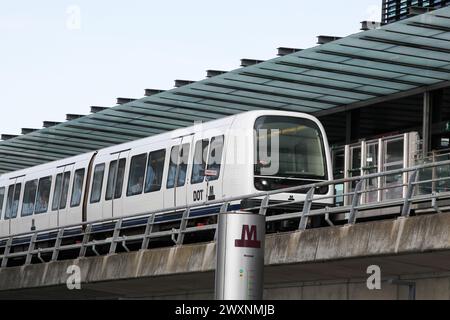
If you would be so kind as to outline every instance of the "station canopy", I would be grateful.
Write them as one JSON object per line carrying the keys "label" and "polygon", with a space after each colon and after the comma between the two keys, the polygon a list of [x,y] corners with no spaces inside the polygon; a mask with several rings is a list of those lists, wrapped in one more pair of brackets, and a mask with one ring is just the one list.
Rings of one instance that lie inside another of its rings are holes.
{"label": "station canopy", "polygon": [[282,56],[169,90],[161,92],[98,112],[0,142],[0,173],[8,172],[134,140],[191,125],[197,121],[207,121],[251,110],[282,110],[302,112],[320,116],[340,112],[434,89],[450,86],[450,7],[447,7],[384,26],[378,29],[365,31],[321,45]]}

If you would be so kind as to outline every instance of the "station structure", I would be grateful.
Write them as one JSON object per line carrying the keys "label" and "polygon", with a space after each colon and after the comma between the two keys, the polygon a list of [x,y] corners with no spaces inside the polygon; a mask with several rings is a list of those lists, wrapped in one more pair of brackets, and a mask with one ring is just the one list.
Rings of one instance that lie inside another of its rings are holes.
{"label": "station structure", "polygon": [[[353,177],[374,175],[376,190],[362,195],[361,204],[381,203],[397,192],[408,202],[411,195],[407,186],[386,193],[382,187],[397,183],[408,183],[410,176],[409,168],[440,161],[446,164],[440,172],[449,172],[450,124],[450,6],[419,14],[411,11],[409,17],[387,24],[363,22],[363,31],[346,37],[318,36],[318,46],[306,49],[280,47],[276,58],[267,61],[241,59],[241,68],[231,71],[208,70],[206,79],[199,81],[176,80],[174,90],[145,89],[145,97],[137,99],[118,98],[114,107],[92,107],[89,115],[68,114],[65,122],[46,121],[42,129],[23,128],[20,136],[3,134],[0,144],[0,174],[185,127],[199,121],[207,121],[251,110],[280,110],[301,112],[315,115],[323,123],[332,146],[334,178],[342,181],[334,183],[336,194],[352,192],[357,186]],[[385,220],[347,226],[295,232],[291,234],[269,235],[266,241],[266,298],[361,298],[380,297],[398,299],[411,297],[412,287],[420,298],[450,298],[450,222],[443,203],[432,197],[426,210],[439,214],[414,217],[404,216],[402,220]],[[214,243],[184,247],[166,248],[152,251],[103,257],[83,258],[83,263],[93,270],[100,266],[109,270],[102,274],[86,274],[87,290],[84,297],[143,297],[210,298],[214,265],[211,259]],[[67,262],[54,261],[44,264],[0,269],[0,296],[36,297],[43,294],[72,297],[76,293],[64,291],[63,278],[56,273],[63,272]],[[383,292],[368,292],[363,284],[365,273],[361,265],[381,264],[393,278],[385,281],[391,285]],[[393,215],[392,208],[373,207],[371,213]],[[352,199],[337,197],[337,205],[351,205]],[[447,181],[431,193],[446,192],[449,185]],[[177,254],[187,265],[172,265]],[[361,248],[357,245],[367,240],[376,242]],[[393,170],[402,170],[388,176],[383,174]],[[313,257],[306,254],[315,247]],[[128,267],[124,267],[125,261],[132,261]],[[374,184],[373,179],[367,179],[367,184]],[[155,264],[145,268],[144,262]],[[436,284],[441,289],[431,290]]]}

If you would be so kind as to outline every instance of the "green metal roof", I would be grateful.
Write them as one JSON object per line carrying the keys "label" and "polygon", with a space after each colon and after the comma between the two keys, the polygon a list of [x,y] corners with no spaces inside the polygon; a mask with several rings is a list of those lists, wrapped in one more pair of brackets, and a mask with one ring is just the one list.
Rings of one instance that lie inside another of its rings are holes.
{"label": "green metal roof", "polygon": [[218,75],[207,79],[120,105],[76,119],[0,142],[0,173],[14,170],[153,135],[170,130],[191,125],[196,121],[206,121],[250,110],[272,109],[304,112],[319,116],[334,113],[422,92],[431,89],[450,86],[450,6],[432,12],[387,25],[379,29],[362,32],[332,42]]}

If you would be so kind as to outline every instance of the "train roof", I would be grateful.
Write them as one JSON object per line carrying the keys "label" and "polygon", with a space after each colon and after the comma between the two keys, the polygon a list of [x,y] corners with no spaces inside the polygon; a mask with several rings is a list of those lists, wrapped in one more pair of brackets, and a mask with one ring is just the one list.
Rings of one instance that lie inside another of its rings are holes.
{"label": "train roof", "polygon": [[90,160],[92,156],[95,152],[103,153],[113,153],[128,148],[136,148],[150,141],[155,142],[187,135],[197,130],[200,126],[205,130],[214,129],[219,127],[228,125],[235,119],[239,117],[254,117],[260,115],[265,115],[269,114],[278,115],[286,115],[315,119],[315,117],[307,114],[295,112],[263,110],[258,110],[256,111],[251,111],[214,120],[184,128],[182,128],[137,140],[112,146],[70,157],[19,170],[0,175],[0,182],[15,177],[26,174],[31,171],[42,171],[68,163]]}

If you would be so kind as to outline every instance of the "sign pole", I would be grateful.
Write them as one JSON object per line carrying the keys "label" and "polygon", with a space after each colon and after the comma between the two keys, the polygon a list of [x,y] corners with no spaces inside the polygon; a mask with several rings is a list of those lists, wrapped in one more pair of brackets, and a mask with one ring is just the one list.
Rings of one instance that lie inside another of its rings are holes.
{"label": "sign pole", "polygon": [[216,248],[215,300],[262,300],[263,296],[264,254],[265,224],[265,216],[263,215],[239,212],[220,213],[218,224],[218,234]]}

